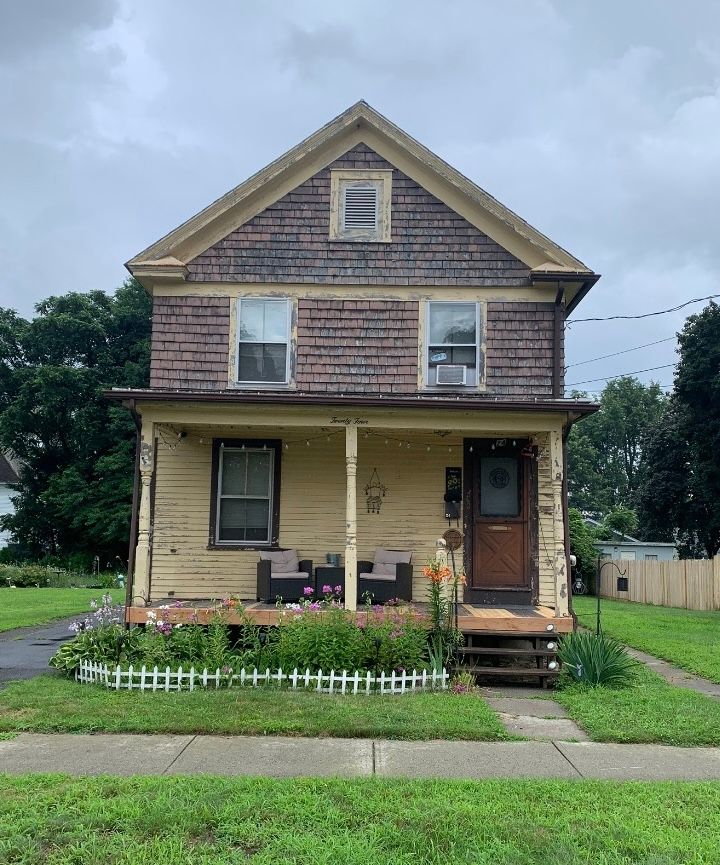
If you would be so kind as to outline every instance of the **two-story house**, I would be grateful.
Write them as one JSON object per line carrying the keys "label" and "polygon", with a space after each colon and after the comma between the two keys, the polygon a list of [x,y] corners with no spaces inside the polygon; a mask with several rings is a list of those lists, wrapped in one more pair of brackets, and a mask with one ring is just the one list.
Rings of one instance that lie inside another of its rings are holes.
{"label": "two-story house", "polygon": [[563,332],[565,319],[599,276],[366,104],[361,101],[126,264],[154,299],[150,389],[110,393],[132,411],[139,425],[137,507],[134,516],[129,620],[143,621],[143,607],[169,598],[196,601],[232,595],[256,602],[258,556],[266,549],[289,548],[320,565],[329,553],[341,555],[346,606],[354,609],[359,601],[357,561],[373,558],[377,549],[410,551],[414,568],[412,599],[422,602],[427,588],[420,566],[435,553],[437,538],[451,526],[461,531],[465,610],[490,611],[492,623],[523,609],[531,619],[540,610],[562,630],[570,629],[564,441],[571,425],[596,406],[563,397]]}

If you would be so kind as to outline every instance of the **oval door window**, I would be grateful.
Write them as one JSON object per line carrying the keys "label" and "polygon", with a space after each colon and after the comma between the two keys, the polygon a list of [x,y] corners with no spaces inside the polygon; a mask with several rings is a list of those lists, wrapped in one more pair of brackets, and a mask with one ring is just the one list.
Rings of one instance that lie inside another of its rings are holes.
{"label": "oval door window", "polygon": [[517,516],[520,512],[520,503],[518,477],[518,459],[511,457],[482,457],[480,463],[480,511],[482,516]]}

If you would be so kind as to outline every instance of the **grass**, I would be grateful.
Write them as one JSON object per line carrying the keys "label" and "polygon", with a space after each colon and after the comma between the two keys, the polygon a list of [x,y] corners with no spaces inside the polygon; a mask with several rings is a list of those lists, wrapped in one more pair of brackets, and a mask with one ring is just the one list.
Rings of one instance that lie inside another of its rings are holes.
{"label": "grass", "polygon": [[0,861],[33,865],[140,865],[161,861],[164,865],[252,863],[256,865],[379,865],[474,863],[478,865],[541,865],[558,861],[566,865],[704,865],[717,862],[720,827],[720,785],[709,783],[623,783],[579,781],[491,781],[473,782],[380,780],[230,779],[204,777],[70,779],[59,775],[0,776]]}
{"label": "grass", "polygon": [[1,587],[0,592],[0,632],[22,627],[42,624],[89,611],[89,604],[91,600],[100,598],[108,590],[116,603],[121,603],[124,597],[124,589],[74,588],[14,588]]}
{"label": "grass", "polygon": [[357,738],[422,739],[463,739],[489,741],[515,738],[505,732],[493,711],[480,698],[430,693],[397,696],[334,696],[305,692],[261,688],[173,693],[114,692],[99,686],[81,685],[58,676],[49,676],[11,683],[0,692],[0,727],[1,731],[220,734],[322,736]]}
{"label": "grass", "polygon": [[720,700],[683,688],[671,686],[660,677],[642,665],[637,666],[634,687],[619,689],[604,687],[591,688],[575,685],[555,691],[554,699],[566,707],[571,717],[596,741],[627,743],[655,743],[683,746],[720,746]]}
{"label": "grass", "polygon": [[[601,599],[601,622],[604,631],[625,644],[673,663],[686,670],[720,684],[720,612],[689,611],[684,609],[660,607],[614,600]],[[574,597],[573,604],[580,623],[589,628],[595,628],[596,599],[589,597]]]}

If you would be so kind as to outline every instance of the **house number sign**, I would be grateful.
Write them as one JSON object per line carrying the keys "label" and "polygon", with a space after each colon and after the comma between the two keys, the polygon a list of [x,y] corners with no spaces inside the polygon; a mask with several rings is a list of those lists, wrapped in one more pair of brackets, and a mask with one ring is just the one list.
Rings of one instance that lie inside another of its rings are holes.
{"label": "house number sign", "polygon": [[366,418],[356,417],[344,417],[332,416],[330,420],[330,424],[338,424],[348,426],[352,425],[357,426],[367,425],[370,421]]}

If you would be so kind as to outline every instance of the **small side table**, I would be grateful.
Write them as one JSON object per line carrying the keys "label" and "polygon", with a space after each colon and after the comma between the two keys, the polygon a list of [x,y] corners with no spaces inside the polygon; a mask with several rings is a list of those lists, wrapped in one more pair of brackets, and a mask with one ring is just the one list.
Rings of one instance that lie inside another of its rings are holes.
{"label": "small side table", "polygon": [[315,568],[315,585],[316,597],[321,598],[323,594],[321,589],[325,585],[330,585],[333,589],[337,585],[342,585],[343,589],[340,595],[344,596],[344,589],[345,571],[344,567],[340,566],[320,565]]}

